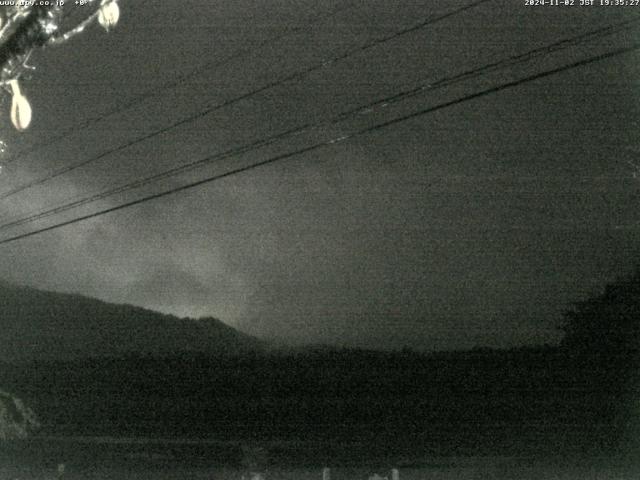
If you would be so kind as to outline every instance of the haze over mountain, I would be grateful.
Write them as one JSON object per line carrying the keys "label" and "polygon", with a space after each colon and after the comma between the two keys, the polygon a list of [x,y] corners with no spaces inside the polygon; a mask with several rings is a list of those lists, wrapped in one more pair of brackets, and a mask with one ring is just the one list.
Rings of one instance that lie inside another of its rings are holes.
{"label": "haze over mountain", "polygon": [[185,352],[221,355],[246,352],[260,349],[264,343],[255,338],[237,331],[214,318],[191,319],[172,316],[133,306],[112,304],[79,295],[63,294],[0,282],[0,361],[11,362],[133,355],[171,355]]}

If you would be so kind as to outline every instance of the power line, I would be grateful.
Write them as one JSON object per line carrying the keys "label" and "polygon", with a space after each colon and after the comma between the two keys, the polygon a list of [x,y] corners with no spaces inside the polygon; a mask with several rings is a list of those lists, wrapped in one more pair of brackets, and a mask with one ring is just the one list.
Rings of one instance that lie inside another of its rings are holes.
{"label": "power line", "polygon": [[[613,25],[611,25],[599,28],[574,37],[563,39],[548,45],[536,48],[527,52],[509,57],[478,68],[471,69],[461,74],[451,77],[442,79],[427,85],[422,85],[398,94],[392,97],[393,101],[402,100],[413,97],[425,91],[450,85],[465,80],[478,77],[479,75],[495,71],[502,68],[511,66],[573,46],[595,38],[611,35],[622,31],[629,30],[636,24],[640,22],[640,17],[636,17]],[[390,100],[384,99],[385,104]]]}
{"label": "power line", "polygon": [[282,154],[219,174],[211,176],[174,188],[146,196],[118,205],[19,235],[0,240],[0,244],[4,244],[33,236],[42,233],[137,205],[187,190],[225,178],[288,159],[326,147],[343,141],[388,128],[406,121],[418,118],[434,112],[511,88],[576,68],[625,54],[640,49],[640,43],[629,47],[623,48],[595,56],[509,82],[504,83],[449,101],[383,122],[357,131],[334,140],[320,142],[288,153]]}
{"label": "power line", "polygon": [[635,19],[604,27],[572,37],[560,40],[545,46],[539,47],[517,55],[513,55],[480,67],[473,68],[457,74],[395,94],[343,112],[331,118],[312,124],[305,124],[265,138],[256,140],[242,146],[232,148],[220,153],[163,171],[142,179],[113,188],[48,209],[0,225],[1,230],[32,222],[121,193],[129,191],[200,167],[206,164],[247,153],[287,138],[320,128],[334,125],[356,115],[367,112],[377,106],[387,107],[408,98],[499,70],[501,68],[510,67],[582,42],[618,31],[640,21],[640,16]]}
{"label": "power line", "polygon": [[[130,109],[150,98],[155,97],[164,91],[178,87],[186,80],[196,76],[207,70],[222,67],[246,56],[253,52],[303,30],[306,26],[298,26],[288,31],[265,40],[250,48],[240,49],[226,58],[212,62],[208,62],[157,87],[141,94],[97,116],[90,118],[83,122],[78,123],[66,130],[44,141],[33,144],[28,148],[16,153],[3,162],[5,166],[13,163],[24,156],[41,148],[52,145],[78,131],[100,122],[107,118]],[[338,14],[353,7],[353,5],[346,6],[342,5],[325,14],[307,18],[307,23],[313,23],[323,20],[329,19]]]}
{"label": "power line", "polygon": [[57,170],[46,176],[10,190],[0,196],[0,200],[5,199],[28,189],[45,183],[53,179],[135,145],[207,116],[216,111],[244,100],[294,80],[301,79],[310,74],[335,63],[402,36],[416,31],[427,26],[461,13],[491,0],[478,0],[473,3],[444,14],[426,19],[411,27],[406,28],[352,49],[329,60],[319,62],[300,71],[295,72],[275,81],[269,83],[251,91],[209,107],[164,127],[113,148],[86,160]]}

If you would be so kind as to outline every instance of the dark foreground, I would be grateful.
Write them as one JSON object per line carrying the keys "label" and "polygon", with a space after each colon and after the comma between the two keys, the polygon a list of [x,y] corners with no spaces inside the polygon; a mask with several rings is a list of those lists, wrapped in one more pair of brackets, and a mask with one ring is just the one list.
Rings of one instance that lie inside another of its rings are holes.
{"label": "dark foreground", "polygon": [[[0,384],[21,398],[38,413],[43,426],[37,435],[73,438],[81,437],[214,439],[226,443],[280,442],[321,445],[314,453],[322,462],[337,458],[332,445],[357,443],[367,445],[367,454],[414,455],[418,451],[433,456],[520,456],[565,454],[569,456],[626,454],[640,448],[640,383],[637,354],[602,358],[592,352],[572,356],[557,348],[504,351],[486,350],[421,356],[410,352],[325,351],[280,355],[249,355],[219,358],[186,355],[169,358],[138,358],[104,359],[2,366]],[[278,447],[269,452],[280,459]]]}
{"label": "dark foreground", "polygon": [[322,467],[332,467],[331,480],[366,480],[375,473],[390,478],[390,468],[398,468],[402,479],[619,479],[640,477],[640,415],[636,353],[625,355],[570,354],[556,347],[505,351],[482,350],[432,355],[337,350],[218,358],[188,355],[169,358],[120,358],[3,366],[2,384],[20,396],[40,415],[43,426],[33,439],[0,446],[0,479],[54,479],[58,465],[64,463],[66,479],[247,479],[251,471],[265,472],[267,480],[321,480]]}
{"label": "dark foreground", "polygon": [[[314,442],[306,443],[272,443],[261,444],[265,450],[272,452],[262,469],[267,480],[322,480],[322,467],[331,466],[331,480],[366,480],[374,474],[390,478],[390,468],[398,468],[401,480],[435,479],[450,480],[509,479],[636,479],[640,474],[639,457],[633,455],[572,457],[550,456],[490,456],[438,457],[416,453],[412,456],[374,455],[364,444],[352,443],[325,445]],[[248,476],[249,471],[238,456],[241,445],[233,442],[161,440],[141,440],[106,438],[58,439],[35,439],[3,446],[0,456],[0,478],[28,480],[56,478],[58,464],[65,463],[64,478],[72,480],[135,479],[174,480],[197,479],[240,479]],[[319,458],[332,450],[336,455],[334,460]],[[290,456],[278,457],[285,450]]]}

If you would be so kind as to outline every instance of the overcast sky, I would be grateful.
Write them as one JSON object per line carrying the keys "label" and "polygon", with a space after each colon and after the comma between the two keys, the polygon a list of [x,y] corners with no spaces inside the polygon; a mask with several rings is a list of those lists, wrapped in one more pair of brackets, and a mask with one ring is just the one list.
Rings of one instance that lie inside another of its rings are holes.
{"label": "overcast sky", "polygon": [[[0,247],[0,276],[20,283],[138,305],[183,316],[214,316],[248,333],[295,343],[307,342],[391,348],[441,349],[557,342],[560,314],[567,306],[632,268],[638,258],[640,157],[638,137],[640,54],[636,51],[490,95],[194,189]],[[108,34],[96,27],[64,46],[38,52],[31,61],[38,69],[22,85],[34,108],[33,128],[18,134],[9,127],[7,98],[0,134],[8,146],[0,186],[0,195],[158,130],[202,110],[273,82],[473,1],[392,2],[379,0],[180,1],[123,1],[120,26]],[[494,0],[357,53],[132,146],[0,201],[0,224],[54,206],[310,122],[316,122],[377,99],[627,19],[640,13],[635,7],[526,7],[523,0]],[[14,229],[0,230],[1,239],[325,140],[502,83],[632,44],[640,35],[637,28],[565,49],[524,64],[434,91],[327,126],[265,148]],[[133,106],[83,128],[78,125],[133,100]],[[170,88],[159,88],[197,69]],[[136,101],[149,90],[158,95]],[[49,138],[73,130],[56,142]]]}

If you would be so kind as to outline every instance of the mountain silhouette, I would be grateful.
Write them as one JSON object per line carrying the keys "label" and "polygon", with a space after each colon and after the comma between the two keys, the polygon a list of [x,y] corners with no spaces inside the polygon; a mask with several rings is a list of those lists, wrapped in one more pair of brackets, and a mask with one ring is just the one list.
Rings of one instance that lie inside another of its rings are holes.
{"label": "mountain silhouette", "polygon": [[0,361],[11,363],[38,360],[65,360],[74,358],[173,355],[185,353],[212,355],[227,355],[262,350],[263,344],[260,340],[240,332],[214,318],[180,318],[129,305],[112,304],[84,296],[46,291],[0,282]]}

